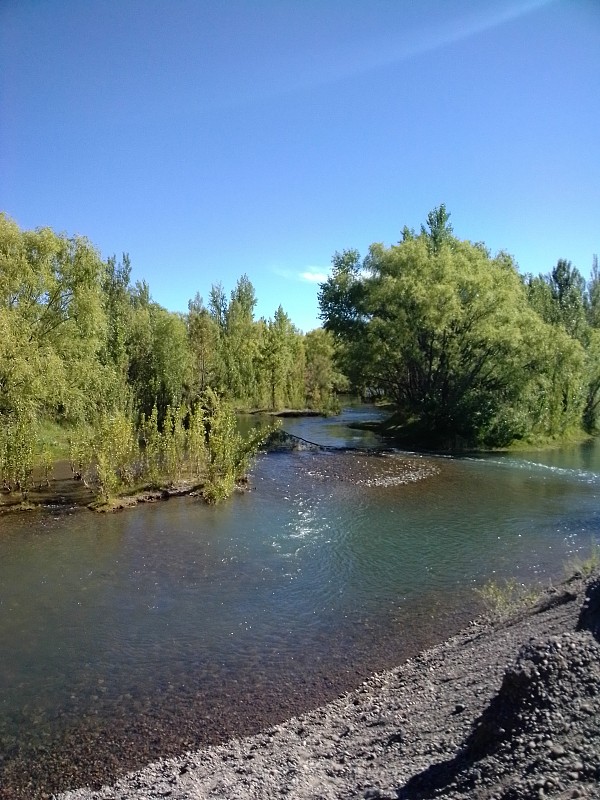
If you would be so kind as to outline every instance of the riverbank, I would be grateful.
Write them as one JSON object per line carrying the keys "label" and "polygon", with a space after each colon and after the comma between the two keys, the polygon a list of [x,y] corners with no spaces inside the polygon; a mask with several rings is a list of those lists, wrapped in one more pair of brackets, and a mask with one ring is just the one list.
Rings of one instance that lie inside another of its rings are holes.
{"label": "riverbank", "polygon": [[30,488],[25,491],[0,491],[0,514],[24,512],[50,507],[75,509],[80,508],[105,513],[131,508],[142,503],[151,503],[175,497],[199,495],[203,485],[195,481],[180,481],[173,485],[158,488],[142,487],[117,496],[106,501],[102,499],[84,482],[73,475],[68,461],[59,461],[53,465],[52,471],[44,481],[40,475],[35,474]]}
{"label": "riverbank", "polygon": [[60,800],[129,800],[225,798],[232,800],[278,796],[297,800],[347,798],[421,800],[437,797],[490,800],[553,797],[558,798],[595,797],[600,775],[600,576],[585,579],[580,575],[543,594],[535,606],[500,619],[480,618],[459,634],[393,670],[373,676],[356,689],[329,704],[254,735],[153,764],[97,791],[81,789],[60,795]]}
{"label": "riverbank", "polygon": [[[389,416],[382,420],[351,422],[347,426],[357,430],[365,430],[377,434],[389,445],[399,449],[425,453],[463,456],[471,453],[476,454],[506,452],[515,453],[552,450],[567,446],[582,444],[593,440],[599,434],[588,432],[582,428],[570,430],[559,436],[538,436],[515,440],[504,446],[476,446],[459,436],[440,439],[418,423],[407,423],[401,415],[393,413],[391,407]],[[378,407],[385,408],[385,404]]]}

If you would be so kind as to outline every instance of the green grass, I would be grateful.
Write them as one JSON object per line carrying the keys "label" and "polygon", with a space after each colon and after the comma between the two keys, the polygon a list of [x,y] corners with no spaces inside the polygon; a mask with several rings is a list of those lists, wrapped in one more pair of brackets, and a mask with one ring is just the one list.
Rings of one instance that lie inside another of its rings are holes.
{"label": "green grass", "polygon": [[74,429],[69,427],[62,426],[54,422],[48,420],[44,420],[39,423],[38,430],[38,449],[37,458],[43,450],[48,452],[54,461],[69,459],[69,441],[74,433]]}
{"label": "green grass", "polygon": [[565,566],[565,570],[568,577],[575,575],[581,575],[585,578],[590,577],[600,566],[600,546],[596,542],[592,542],[589,554],[585,559],[578,556],[568,561]]}
{"label": "green grass", "polygon": [[[493,579],[489,580],[481,587],[474,590],[482,601],[487,611],[494,615],[503,616],[525,607],[533,605],[539,598],[541,594],[540,588],[525,585],[514,578],[510,578],[500,581]],[[564,570],[567,578],[578,576],[588,578],[600,569],[600,544],[592,541],[588,557],[577,556],[565,563]]]}
{"label": "green grass", "polygon": [[519,582],[514,578],[498,581],[494,579],[488,581],[480,588],[475,589],[476,594],[480,597],[488,611],[496,615],[504,615],[521,607],[531,605],[536,601],[540,593],[538,589]]}
{"label": "green grass", "polygon": [[579,444],[586,442],[593,438],[593,435],[580,428],[572,428],[560,434],[550,436],[544,436],[532,434],[520,440],[515,440],[505,449],[511,452],[515,452],[531,450],[548,450],[565,446]]}

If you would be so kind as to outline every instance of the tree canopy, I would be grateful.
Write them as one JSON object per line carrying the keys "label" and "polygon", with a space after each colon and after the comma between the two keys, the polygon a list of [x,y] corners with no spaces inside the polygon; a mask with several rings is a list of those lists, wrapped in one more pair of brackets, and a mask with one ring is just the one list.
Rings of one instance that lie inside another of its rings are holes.
{"label": "tree canopy", "polygon": [[[36,447],[36,427],[48,420],[77,429],[81,445],[74,450],[94,449],[97,468],[111,486],[127,472],[124,454],[134,452],[135,438],[166,436],[165,443],[156,449],[156,458],[171,475],[175,451],[182,452],[182,425],[188,430],[199,412],[213,432],[213,448],[217,447],[216,431],[231,430],[232,409],[274,409],[309,406],[326,410],[334,405],[336,382],[343,379],[332,366],[333,338],[324,332],[325,340],[306,337],[296,329],[280,305],[271,319],[255,319],[256,293],[248,275],[242,275],[228,297],[220,282],[212,286],[207,307],[198,293],[189,303],[187,315],[168,311],[153,300],[147,282],[131,283],[131,262],[126,253],[118,263],[114,255],[105,261],[85,237],[58,234],[49,229],[23,230],[7,216],[0,213],[0,480],[26,482]],[[313,373],[317,358],[323,369],[320,378]],[[119,437],[128,445],[116,445]]]}
{"label": "tree canopy", "polygon": [[334,253],[330,278],[320,286],[319,301],[324,328],[334,334],[339,344],[338,362],[362,393],[382,395],[392,400],[402,420],[416,429],[420,441],[430,444],[499,445],[530,434],[557,435],[581,423],[590,384],[590,364],[586,367],[584,332],[589,326],[585,311],[585,282],[567,261],[560,260],[549,277],[524,281],[511,257],[503,251],[492,257],[484,245],[460,240],[453,235],[448,213],[443,205],[430,213],[419,235],[405,227],[400,243],[389,247],[374,243],[363,261],[355,249]]}

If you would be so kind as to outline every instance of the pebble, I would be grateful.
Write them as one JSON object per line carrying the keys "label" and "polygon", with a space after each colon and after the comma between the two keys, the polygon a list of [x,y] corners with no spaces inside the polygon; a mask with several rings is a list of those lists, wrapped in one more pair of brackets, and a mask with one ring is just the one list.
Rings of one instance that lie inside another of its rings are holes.
{"label": "pebble", "polygon": [[558,758],[562,757],[565,753],[565,749],[559,744],[551,744],[550,749],[550,753],[553,758]]}

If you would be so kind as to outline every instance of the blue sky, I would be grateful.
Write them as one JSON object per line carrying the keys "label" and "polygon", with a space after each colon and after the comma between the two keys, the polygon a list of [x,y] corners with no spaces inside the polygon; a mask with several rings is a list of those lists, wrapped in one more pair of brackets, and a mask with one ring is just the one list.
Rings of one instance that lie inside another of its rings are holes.
{"label": "blue sky", "polygon": [[258,316],[271,317],[280,303],[303,331],[318,325],[317,289],[335,251],[354,246],[364,255],[371,242],[396,243],[405,224],[418,228],[432,208],[445,202],[457,236],[513,253],[523,272],[548,272],[560,257],[569,258],[587,277],[600,237],[600,0],[101,0],[1,0],[0,5],[0,208],[26,229],[49,225],[57,231],[85,234],[105,256],[129,252],[135,280],[147,279],[154,299],[171,310],[184,311],[197,290],[206,300],[211,284],[221,281],[228,293],[244,272],[256,287]]}

